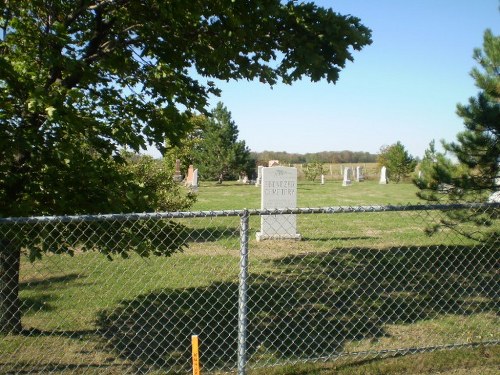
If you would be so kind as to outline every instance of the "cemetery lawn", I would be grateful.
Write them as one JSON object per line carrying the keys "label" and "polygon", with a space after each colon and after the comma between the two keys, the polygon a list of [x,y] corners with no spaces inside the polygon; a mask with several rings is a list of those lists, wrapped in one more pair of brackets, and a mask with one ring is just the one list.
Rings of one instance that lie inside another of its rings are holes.
{"label": "cemetery lawn", "polygon": [[[377,181],[369,180],[359,183],[354,182],[351,186],[343,187],[341,181],[328,180],[323,186],[319,182],[299,181],[297,191],[297,207],[305,208],[318,207],[343,206],[398,204],[408,204],[423,203],[416,195],[417,189],[412,183],[407,183],[380,185]],[[195,211],[204,210],[260,209],[260,188],[252,185],[243,185],[236,182],[225,182],[218,184],[211,182],[202,182],[198,192],[198,199],[192,209]]]}
{"label": "cemetery lawn", "polygon": [[[163,299],[182,311],[188,302],[198,310],[184,332],[186,341],[197,327],[197,319],[215,323],[234,321],[234,299],[237,294],[239,266],[239,217],[208,217],[178,221],[186,226],[195,239],[184,252],[175,254],[168,258],[141,258],[137,256],[109,261],[99,253],[78,253],[74,256],[60,255],[47,256],[33,263],[23,260],[21,272],[21,298],[23,302],[23,334],[0,336],[0,373],[43,373],[53,371],[59,373],[120,374],[135,368],[133,362],[106,346],[103,333],[114,316],[129,322],[131,340],[148,326],[139,327],[130,319],[136,312],[143,318],[158,319],[156,307]],[[319,259],[328,260],[333,249],[350,249],[343,261],[370,269],[374,277],[379,263],[369,265],[372,260],[383,261],[388,248],[396,254],[406,254],[421,247],[458,246],[449,235],[429,237],[424,233],[427,220],[436,219],[437,213],[388,212],[329,215],[298,215],[298,228],[304,241],[256,242],[255,237],[260,218],[252,215],[250,223],[250,272],[254,275],[272,275],[279,282],[282,271],[293,266],[293,260],[310,256],[312,261]],[[373,360],[348,359],[318,364],[305,364],[249,371],[252,375],[375,374],[494,374],[500,364],[500,350],[497,345]],[[491,311],[467,317],[454,313],[441,314],[438,319],[390,324],[384,327],[389,334],[374,341],[370,339],[351,340],[343,347],[350,352],[438,345],[463,339],[465,326],[468,341],[473,342],[485,337],[499,338],[498,317]],[[359,206],[419,203],[414,185],[408,183],[380,185],[375,181],[367,181],[343,188],[340,181],[329,181],[325,184],[298,181],[298,207]],[[260,208],[260,188],[231,182],[221,184],[201,183],[193,211],[210,211]],[[260,303],[272,305],[276,286],[268,292],[262,286]],[[228,351],[234,351],[233,342],[226,337],[217,337],[221,346]],[[158,348],[148,348],[147,354],[160,360],[164,354]],[[215,317],[206,312],[216,304],[221,313]],[[123,307],[131,302],[136,309],[133,313]],[[460,239],[460,246],[468,246],[466,239]],[[386,270],[382,278],[394,278]],[[357,254],[368,254],[358,260]],[[311,273],[314,268],[301,270]]]}

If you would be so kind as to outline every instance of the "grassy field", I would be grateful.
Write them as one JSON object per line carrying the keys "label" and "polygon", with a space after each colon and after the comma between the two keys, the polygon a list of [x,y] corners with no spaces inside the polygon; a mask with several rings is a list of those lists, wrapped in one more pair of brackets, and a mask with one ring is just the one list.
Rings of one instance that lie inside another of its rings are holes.
{"label": "grassy field", "polygon": [[[424,233],[428,223],[439,220],[441,213],[425,211],[327,215],[297,215],[297,226],[303,241],[256,241],[255,233],[259,228],[259,217],[252,217],[250,222],[249,357],[251,366],[299,361],[292,350],[304,337],[303,325],[315,328],[317,336],[309,338],[304,351],[312,357],[332,351],[369,353],[375,351],[491,341],[500,337],[498,317],[498,276],[494,262],[498,261],[498,249],[484,249],[447,231],[431,238]],[[207,368],[234,362],[239,263],[239,218],[222,216],[181,220],[191,240],[187,249],[168,258],[142,258],[138,256],[110,261],[97,252],[47,256],[33,264],[24,260],[20,277],[24,332],[20,335],[8,335],[0,338],[0,373],[58,373],[113,374],[149,372],[155,374],[185,373],[189,363],[189,337],[194,333],[201,334],[202,363]],[[345,357],[325,363],[291,365],[252,370],[250,374],[484,374],[495,373],[500,363],[498,346],[482,346],[380,359],[368,355]],[[301,181],[298,187],[298,207],[312,207],[420,203],[411,184],[380,185],[372,180],[342,188],[340,181],[328,181],[325,185]],[[260,190],[255,186],[226,183],[201,183],[194,210],[225,210],[260,207]],[[342,338],[333,337],[333,332],[341,332]]]}
{"label": "grassy field", "polygon": [[[312,207],[347,206],[393,204],[419,203],[420,199],[416,196],[417,188],[412,184],[407,183],[380,185],[376,181],[370,180],[360,183],[356,183],[344,188],[341,181],[327,181],[323,186],[318,182],[301,181],[298,185],[297,192],[297,207]],[[199,210],[260,208],[260,188],[250,185],[245,185],[232,182],[225,182],[221,185],[210,182],[200,184],[198,199],[192,210]]]}

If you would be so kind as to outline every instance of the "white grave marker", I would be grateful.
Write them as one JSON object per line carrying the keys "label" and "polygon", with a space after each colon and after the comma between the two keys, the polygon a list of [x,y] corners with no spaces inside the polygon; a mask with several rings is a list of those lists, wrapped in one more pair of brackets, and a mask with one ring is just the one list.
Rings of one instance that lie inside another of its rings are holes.
{"label": "white grave marker", "polygon": [[384,165],[381,169],[380,179],[379,184],[387,184],[387,170],[385,166]]}
{"label": "white grave marker", "polygon": [[261,186],[262,180],[262,170],[263,166],[258,166],[258,173],[256,181],[255,186]]}
{"label": "white grave marker", "polygon": [[500,203],[500,177],[496,177],[495,180],[495,184],[498,190],[494,192],[489,196],[488,201],[488,202],[493,203]]}
{"label": "white grave marker", "polygon": [[356,180],[357,182],[361,182],[364,181],[364,177],[363,168],[362,166],[357,166],[356,169]]}
{"label": "white grave marker", "polygon": [[351,185],[352,181],[351,182],[352,174],[352,170],[350,167],[346,167],[345,169],[344,167],[343,180],[342,186],[347,186]]}
{"label": "white grave marker", "polygon": [[191,184],[191,187],[193,191],[197,191],[198,189],[198,169],[195,169],[193,172],[193,176]]}
{"label": "white grave marker", "polygon": [[[262,167],[261,198],[261,208],[269,210],[278,209],[296,208],[297,200],[297,169],[293,167]],[[268,239],[291,239],[298,240],[302,237],[296,232],[296,215],[292,214],[284,214],[280,215],[261,215],[261,230],[256,235],[257,241]]]}

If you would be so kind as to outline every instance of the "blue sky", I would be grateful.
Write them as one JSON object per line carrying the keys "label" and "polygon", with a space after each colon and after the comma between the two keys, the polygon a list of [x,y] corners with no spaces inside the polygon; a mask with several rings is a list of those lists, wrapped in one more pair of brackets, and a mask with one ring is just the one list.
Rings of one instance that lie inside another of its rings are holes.
{"label": "blue sky", "polygon": [[218,82],[223,94],[212,101],[213,106],[220,100],[228,108],[239,130],[239,139],[244,140],[252,151],[285,151],[293,153],[350,150],[377,153],[381,146],[401,141],[412,155],[421,157],[432,139],[452,141],[463,128],[462,120],[455,114],[456,103],[464,103],[478,92],[469,73],[475,62],[472,58],[473,48],[481,47],[484,30],[489,27],[497,36],[500,32],[499,0],[333,0],[315,2],[318,6],[330,7],[342,14],[351,14],[360,18],[372,31],[373,44],[354,54],[355,63],[349,63],[341,73],[339,81],[335,85],[324,82],[314,83],[304,80],[291,85],[276,85],[273,89],[260,83],[243,81]]}
{"label": "blue sky", "polygon": [[354,54],[354,62],[348,64],[335,85],[324,82],[313,83],[306,79],[290,86],[279,84],[272,88],[258,82],[238,81],[218,82],[223,95],[212,100],[212,107],[220,100],[229,110],[239,130],[239,139],[244,140],[252,151],[286,151],[292,153],[351,150],[378,153],[380,147],[400,141],[413,156],[421,157],[432,139],[453,141],[457,133],[464,129],[462,121],[455,113],[457,103],[466,103],[469,97],[476,95],[477,89],[469,73],[476,63],[472,58],[473,49],[482,46],[484,29],[490,28],[496,36],[500,33],[500,0],[317,0],[316,5],[332,8],[342,14],[350,14],[360,18],[363,24],[372,30],[373,44]]}

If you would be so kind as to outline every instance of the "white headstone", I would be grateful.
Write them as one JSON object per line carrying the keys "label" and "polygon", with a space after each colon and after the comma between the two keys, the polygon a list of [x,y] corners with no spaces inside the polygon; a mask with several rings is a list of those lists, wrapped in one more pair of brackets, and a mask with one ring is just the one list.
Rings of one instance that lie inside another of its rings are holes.
{"label": "white headstone", "polygon": [[351,182],[352,174],[352,170],[350,167],[346,167],[345,169],[344,167],[343,180],[342,186],[347,186],[351,185],[352,181]]}
{"label": "white headstone", "polygon": [[[297,200],[297,169],[293,167],[263,167],[262,172],[261,197],[261,208],[265,210],[296,208]],[[301,235],[296,232],[296,215],[292,214],[280,214],[276,215],[261,215],[261,229],[256,236],[258,241],[268,239],[290,239],[299,240]]]}
{"label": "white headstone", "polygon": [[498,190],[494,192],[489,196],[488,201],[488,202],[493,203],[500,203],[500,177],[496,177],[495,180],[495,184]]}
{"label": "white headstone", "polygon": [[385,166],[384,165],[381,169],[380,179],[379,184],[387,184],[387,170]]}
{"label": "white headstone", "polygon": [[358,166],[356,168],[356,181],[359,182],[364,181],[364,177],[363,168],[364,167]]}
{"label": "white headstone", "polygon": [[500,203],[500,191],[496,191],[489,196],[488,201],[490,203]]}
{"label": "white headstone", "polygon": [[261,186],[262,180],[262,170],[263,166],[258,166],[258,173],[256,181],[255,186]]}
{"label": "white headstone", "polygon": [[197,187],[198,185],[198,169],[196,169],[193,171],[193,175],[192,186],[193,186]]}

